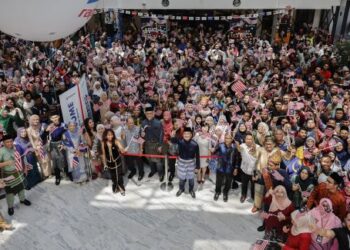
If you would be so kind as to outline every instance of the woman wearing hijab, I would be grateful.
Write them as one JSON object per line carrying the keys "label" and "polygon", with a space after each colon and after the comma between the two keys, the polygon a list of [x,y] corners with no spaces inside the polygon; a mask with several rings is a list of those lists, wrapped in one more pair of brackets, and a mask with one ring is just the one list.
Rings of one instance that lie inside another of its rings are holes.
{"label": "woman wearing hijab", "polygon": [[93,91],[92,95],[95,96],[99,97],[100,98],[102,94],[103,92],[104,94],[103,88],[102,90],[101,83],[98,81],[96,81],[93,86]]}
{"label": "woman wearing hijab", "polygon": [[266,136],[270,136],[271,134],[269,132],[269,126],[264,122],[260,122],[258,125],[258,126],[257,130],[253,132],[254,139],[255,143],[261,146],[263,146],[264,145]]}
{"label": "woman wearing hijab", "polygon": [[[333,206],[331,200],[327,199],[328,198],[324,198],[320,200],[319,205],[310,211],[310,215],[316,220],[316,227],[328,230],[329,229],[337,228],[342,226],[341,220],[333,213]],[[338,244],[337,240],[330,239],[319,235],[316,233],[312,233],[312,240],[310,250],[338,250]]]}
{"label": "woman wearing hijab", "polygon": [[336,157],[339,162],[341,166],[341,168],[344,168],[347,164],[350,158],[350,149],[346,150],[345,144],[341,139],[337,140],[337,143],[334,149],[334,154],[335,152]]}
{"label": "woman wearing hijab", "polygon": [[281,243],[279,244],[282,248],[282,250],[309,250],[309,249],[311,242],[311,233],[312,231],[309,226],[311,224],[315,221],[314,220],[308,213],[301,213],[297,210],[291,214],[291,216],[292,226],[289,233],[288,238],[285,244]]}
{"label": "woman wearing hijab", "polygon": [[38,115],[32,115],[29,119],[29,126],[27,129],[27,133],[29,140],[35,151],[35,154],[40,166],[41,170],[42,177],[43,179],[47,178],[51,175],[52,171],[51,166],[51,161],[49,155],[46,151],[45,146],[45,140],[48,134],[49,133],[45,131],[46,128],[41,124],[40,123],[40,119]]}
{"label": "woman wearing hijab", "polygon": [[300,208],[304,206],[306,204],[307,200],[314,188],[314,179],[312,174],[309,168],[307,167],[302,167],[300,170],[298,175],[294,178],[292,187],[293,195],[293,204],[294,204],[296,208]]}
{"label": "woman wearing hijab", "polygon": [[25,181],[24,181],[26,190],[29,190],[41,181],[41,175],[38,169],[38,163],[37,159],[35,155],[35,151],[28,137],[27,132],[24,128],[19,128],[17,131],[17,136],[14,142],[14,144],[16,149],[22,157],[22,160],[25,177]]}
{"label": "woman wearing hijab", "polygon": [[269,205],[269,209],[268,212],[262,212],[261,215],[264,219],[265,231],[265,237],[268,239],[274,238],[283,241],[286,239],[286,235],[283,231],[283,227],[290,224],[290,217],[291,213],[295,210],[294,206],[288,197],[286,189],[284,186],[279,185],[273,189],[270,189],[267,193],[264,199],[265,204]]}
{"label": "woman wearing hijab", "polygon": [[235,133],[234,140],[239,142],[240,144],[244,143],[247,131],[247,125],[246,127],[245,123],[240,123],[238,126],[238,131]]}
{"label": "woman wearing hijab", "polygon": [[76,183],[81,183],[88,180],[87,174],[86,161],[84,154],[88,151],[84,144],[82,136],[79,131],[76,122],[70,121],[67,125],[69,129],[65,131],[63,135],[63,143],[66,148],[67,159],[68,163],[68,170],[72,175],[73,181]]}

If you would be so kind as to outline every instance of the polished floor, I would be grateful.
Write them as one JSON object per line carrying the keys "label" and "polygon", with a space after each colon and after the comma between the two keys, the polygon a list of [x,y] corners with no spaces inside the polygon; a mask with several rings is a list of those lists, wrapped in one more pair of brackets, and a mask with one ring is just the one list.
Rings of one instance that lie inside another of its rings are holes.
{"label": "polished floor", "polygon": [[162,249],[211,249],[249,249],[254,241],[262,235],[255,231],[261,220],[256,216],[250,213],[251,203],[240,204],[239,200],[239,190],[231,191],[228,202],[224,203],[221,196],[218,202],[213,201],[213,194],[214,185],[208,180],[201,189],[196,191],[197,199],[193,199],[186,193],[179,197],[174,196],[177,190],[177,181],[174,188],[171,192],[160,190],[157,177],[150,179],[145,178],[140,187],[131,181],[126,185],[126,197],[111,192],[111,181],[100,179],[81,185],[65,181],[59,186],[54,186],[54,179],[49,179],[27,192],[28,199],[32,201],[32,207],[25,207],[16,200],[15,214],[11,219],[7,214],[7,207],[4,199],[0,201],[0,207],[7,220],[11,220],[15,228],[12,232],[7,231],[0,233],[0,249],[9,250],[33,249],[37,250],[76,249],[133,249],[137,250]]}

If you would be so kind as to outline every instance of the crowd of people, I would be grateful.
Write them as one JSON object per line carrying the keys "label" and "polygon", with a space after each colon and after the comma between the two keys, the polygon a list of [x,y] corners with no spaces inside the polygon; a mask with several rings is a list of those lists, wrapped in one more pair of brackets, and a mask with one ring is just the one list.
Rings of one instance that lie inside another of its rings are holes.
{"label": "crowd of people", "polygon": [[[64,177],[78,184],[98,178],[112,179],[112,192],[126,195],[123,178],[133,179],[136,184],[144,179],[146,162],[150,167],[149,179],[157,173],[160,181],[172,182],[176,175],[179,180],[178,197],[185,191],[185,182],[189,182],[189,194],[196,199],[194,181],[203,186],[210,173],[216,175],[214,200],[218,201],[222,193],[224,203],[228,201],[230,190],[241,187],[240,202],[252,201],[252,213],[260,213],[263,222],[257,231],[264,231],[264,238],[256,243],[255,247],[264,246],[269,249],[350,249],[350,135],[350,71],[347,65],[340,65],[336,49],[327,33],[303,29],[291,34],[288,42],[281,40],[271,42],[264,36],[259,37],[246,33],[233,32],[223,28],[213,29],[202,24],[194,28],[190,26],[171,26],[167,36],[144,37],[139,33],[127,32],[122,40],[116,40],[109,46],[106,33],[96,31],[93,36],[82,36],[77,40],[67,39],[59,47],[53,43],[28,43],[1,34],[0,66],[1,109],[0,114],[2,145],[0,151],[1,184],[5,189],[9,215],[14,215],[14,198],[17,193],[21,203],[28,206],[32,203],[25,198],[25,191],[53,175],[57,186]],[[59,113],[59,95],[77,84],[83,76],[87,77],[93,114],[80,125],[73,121],[63,122]],[[169,156],[168,167],[164,168],[164,159],[156,156]],[[6,228],[6,222],[2,219],[0,227]]]}

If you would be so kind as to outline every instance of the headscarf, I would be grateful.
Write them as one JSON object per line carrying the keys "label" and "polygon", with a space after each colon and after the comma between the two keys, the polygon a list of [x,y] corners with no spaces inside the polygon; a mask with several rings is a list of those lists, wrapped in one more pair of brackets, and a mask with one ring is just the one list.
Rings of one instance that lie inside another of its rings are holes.
{"label": "headscarf", "polygon": [[72,139],[77,139],[79,136],[79,129],[77,125],[78,125],[76,121],[72,120],[70,120],[67,124],[67,128],[69,125],[73,125],[71,124],[75,125],[75,128],[73,132],[68,129],[67,131],[68,131]]}
{"label": "headscarf", "polygon": [[[38,115],[31,115],[29,118],[29,125],[32,129],[37,130],[39,129],[41,125],[40,124],[40,119]],[[39,124],[36,126],[33,125],[33,122],[34,118],[39,118]]]}
{"label": "headscarf", "polygon": [[[314,208],[310,211],[310,215],[316,220],[316,225],[320,228],[327,229],[331,229],[339,227],[341,227],[341,221],[333,212],[333,206],[331,200],[327,198],[322,198],[324,199],[321,199],[318,206]],[[326,212],[323,206],[322,207],[323,202],[327,202],[328,205],[330,209],[330,212]],[[322,243],[320,244],[324,244],[330,241],[331,239],[324,237],[322,239]],[[312,237],[313,241],[316,241],[317,235],[312,233]]]}
{"label": "headscarf", "polygon": [[104,128],[106,127],[102,124],[98,124],[96,127],[96,132],[97,130],[96,137],[97,138],[100,140],[102,140],[102,135],[104,134],[99,134],[99,132],[98,132],[100,128]]}
{"label": "headscarf", "polygon": [[[274,188],[272,196],[272,201],[269,210],[269,212],[275,212],[279,210],[282,211],[284,210],[291,205],[291,201],[289,199],[287,195],[287,192],[285,187],[281,185],[279,185]],[[281,191],[284,193],[283,197],[276,197],[275,193],[277,192],[275,191]]]}
{"label": "headscarf", "polygon": [[14,141],[14,144],[19,145],[21,148],[26,149],[29,145],[30,147],[30,143],[28,137],[25,138],[21,137],[21,133],[26,130],[24,129],[26,128],[22,127],[17,129],[17,136]]}
{"label": "headscarf", "polygon": [[[308,187],[313,184],[314,180],[311,173],[310,168],[303,166],[299,171],[298,175],[296,176],[295,183],[300,185],[302,191],[308,190],[307,189]],[[300,175],[303,170],[307,170],[308,174],[308,178],[306,180],[302,180],[301,176]]]}
{"label": "headscarf", "polygon": [[291,234],[294,236],[296,236],[303,233],[311,233],[312,231],[309,226],[309,225],[314,223],[314,218],[308,213],[302,213],[298,211],[300,210],[296,210],[291,214],[291,218],[293,222],[293,224],[291,228]]}
{"label": "headscarf", "polygon": [[[93,86],[93,95],[100,97],[101,97],[102,93],[104,92],[99,81],[96,81]],[[100,88],[98,89],[95,87],[98,85],[100,85]]]}

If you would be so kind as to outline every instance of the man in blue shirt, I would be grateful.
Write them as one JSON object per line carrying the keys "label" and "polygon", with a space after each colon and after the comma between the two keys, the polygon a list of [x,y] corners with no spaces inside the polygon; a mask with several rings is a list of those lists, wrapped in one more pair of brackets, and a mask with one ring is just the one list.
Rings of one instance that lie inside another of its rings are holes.
{"label": "man in blue shirt", "polygon": [[233,140],[231,134],[226,134],[224,143],[219,143],[215,151],[215,155],[218,156],[218,167],[216,170],[216,186],[214,200],[217,201],[221,193],[222,189],[222,185],[225,179],[225,183],[223,191],[223,198],[224,202],[228,202],[228,193],[231,187],[233,176],[236,176],[238,172],[238,166],[237,168],[238,160],[238,155],[239,153],[233,144],[232,145]]}

